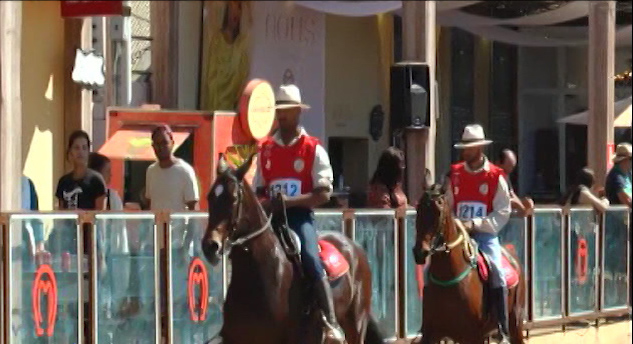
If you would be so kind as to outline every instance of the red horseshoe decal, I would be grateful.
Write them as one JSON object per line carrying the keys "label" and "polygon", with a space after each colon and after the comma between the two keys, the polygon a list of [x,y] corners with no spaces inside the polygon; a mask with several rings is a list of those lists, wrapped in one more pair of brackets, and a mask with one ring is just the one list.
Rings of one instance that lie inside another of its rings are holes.
{"label": "red horseshoe decal", "polygon": [[[193,322],[203,322],[206,318],[208,306],[208,296],[209,292],[208,283],[208,275],[206,267],[201,259],[197,257],[194,257],[191,262],[189,268],[187,288],[190,317]],[[196,300],[195,290],[195,286],[199,286],[200,294],[198,300]]]}
{"label": "red horseshoe decal", "polygon": [[579,284],[585,284],[587,280],[588,266],[588,248],[586,239],[582,237],[578,237],[577,242],[577,248],[575,258],[575,272],[576,278]]}
{"label": "red horseshoe decal", "polygon": [[[32,308],[35,327],[35,332],[37,337],[41,337],[45,335],[49,338],[53,336],[56,319],[57,305],[57,288],[55,275],[53,270],[49,264],[41,264],[36,271],[32,287]],[[47,297],[47,306],[46,333],[43,327],[44,320],[41,307],[41,300],[43,297]]]}

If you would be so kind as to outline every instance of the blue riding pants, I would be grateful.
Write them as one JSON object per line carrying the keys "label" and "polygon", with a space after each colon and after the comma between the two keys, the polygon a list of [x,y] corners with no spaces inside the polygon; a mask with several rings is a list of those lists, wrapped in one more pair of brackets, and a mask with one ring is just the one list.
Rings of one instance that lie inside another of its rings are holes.
{"label": "blue riding pants", "polygon": [[478,232],[474,232],[470,235],[478,243],[480,249],[490,257],[491,263],[491,270],[490,279],[492,288],[506,287],[505,273],[502,267],[502,257],[501,246],[498,237],[494,234]]}
{"label": "blue riding pants", "polygon": [[288,225],[299,237],[301,244],[301,254],[302,266],[307,276],[311,281],[315,282],[325,276],[325,272],[319,256],[318,238],[314,224],[314,214],[310,209],[300,208],[288,208],[287,213]]}

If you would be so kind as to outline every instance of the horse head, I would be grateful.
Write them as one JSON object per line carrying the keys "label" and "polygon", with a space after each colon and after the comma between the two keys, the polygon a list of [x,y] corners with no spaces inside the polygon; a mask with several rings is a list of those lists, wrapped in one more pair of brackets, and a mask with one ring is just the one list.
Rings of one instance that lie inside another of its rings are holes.
{"label": "horse head", "polygon": [[247,199],[255,200],[253,193],[244,177],[252,165],[254,153],[241,165],[236,169],[229,166],[221,153],[219,160],[217,170],[217,177],[207,196],[209,217],[205,234],[202,240],[201,247],[206,258],[211,264],[216,265],[220,260],[224,244],[227,238],[234,237],[241,221],[245,216],[244,204]]}
{"label": "horse head", "polygon": [[415,244],[413,248],[414,257],[416,264],[424,264],[427,257],[440,250],[445,241],[445,229],[448,217],[450,217],[450,210],[444,195],[445,191],[443,186],[439,184],[427,185],[423,194],[417,205],[416,234]]}

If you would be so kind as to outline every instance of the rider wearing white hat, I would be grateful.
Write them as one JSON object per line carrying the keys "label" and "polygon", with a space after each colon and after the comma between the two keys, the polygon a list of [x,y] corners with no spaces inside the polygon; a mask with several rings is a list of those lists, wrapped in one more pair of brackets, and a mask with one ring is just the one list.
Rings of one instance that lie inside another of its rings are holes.
{"label": "rider wearing white hat", "polygon": [[493,142],[486,139],[482,125],[472,124],[465,127],[461,140],[453,146],[462,151],[463,162],[452,165],[448,180],[446,195],[449,204],[459,219],[463,221],[482,251],[490,257],[492,262],[491,272],[492,298],[494,302],[499,325],[500,343],[508,343],[507,287],[502,266],[502,257],[501,248],[497,234],[508,222],[511,212],[511,199],[508,185],[501,168],[490,162],[483,152],[483,148]]}
{"label": "rider wearing white hat", "polygon": [[619,204],[626,205],[631,209],[632,184],[631,179],[632,153],[632,147],[630,143],[621,143],[616,148],[615,153],[612,159],[614,166],[609,172],[606,178],[605,188],[606,196],[612,204]]}
{"label": "rider wearing white hat", "polygon": [[316,299],[325,316],[326,336],[342,343],[346,337],[337,322],[329,280],[319,256],[318,239],[314,226],[313,208],[328,202],[332,191],[333,175],[328,154],[317,138],[311,136],[300,126],[299,121],[302,110],[311,108],[302,102],[300,91],[296,85],[281,85],[276,96],[276,115],[279,126],[279,130],[262,144],[261,151],[254,182],[258,196],[270,199],[280,193],[284,196],[289,227],[297,234],[301,242],[301,261],[306,275],[315,284]]}

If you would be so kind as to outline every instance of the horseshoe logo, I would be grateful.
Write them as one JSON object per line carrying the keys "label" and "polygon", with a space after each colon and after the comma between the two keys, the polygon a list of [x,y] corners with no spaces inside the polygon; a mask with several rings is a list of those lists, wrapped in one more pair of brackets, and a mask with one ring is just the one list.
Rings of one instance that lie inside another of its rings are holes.
{"label": "horseshoe logo", "polygon": [[[57,287],[55,275],[50,265],[44,264],[39,266],[36,272],[32,287],[32,308],[35,327],[35,332],[37,337],[47,336],[48,337],[52,337],[54,332],[54,326],[56,321],[57,309]],[[42,312],[42,299],[46,299],[47,317],[45,320]],[[46,322],[46,332],[44,329],[44,319]]]}
{"label": "horseshoe logo", "polygon": [[[189,265],[188,282],[188,286],[187,290],[190,315],[191,320],[196,323],[203,322],[206,318],[208,306],[208,296],[209,292],[208,283],[208,275],[206,267],[200,258],[194,257]],[[199,296],[196,300],[196,286],[199,290]]]}
{"label": "horseshoe logo", "polygon": [[575,259],[575,272],[577,280],[581,285],[586,283],[587,279],[588,265],[588,248],[587,243],[585,238],[579,237],[577,240],[577,247]]}

